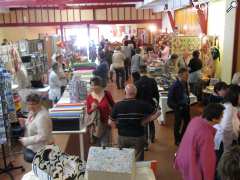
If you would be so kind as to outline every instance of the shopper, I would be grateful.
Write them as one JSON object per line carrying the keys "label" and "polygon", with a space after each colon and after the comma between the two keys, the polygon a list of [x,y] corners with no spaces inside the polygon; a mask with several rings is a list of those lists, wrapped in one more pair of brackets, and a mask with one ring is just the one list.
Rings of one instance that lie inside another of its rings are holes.
{"label": "shopper", "polygon": [[61,86],[61,95],[62,95],[66,87],[68,82],[65,74],[63,66],[64,66],[63,61],[63,55],[61,54],[57,54],[56,57],[56,61],[58,64],[58,73],[57,73],[60,80]]}
{"label": "shopper", "polygon": [[240,86],[240,72],[236,72],[233,76],[232,80],[232,84],[235,84]]}
{"label": "shopper", "polygon": [[189,74],[190,72],[189,79],[190,87],[191,91],[195,94],[197,94],[198,88],[197,90],[198,86],[199,82],[200,84],[201,79],[201,75],[202,63],[199,57],[200,56],[200,52],[198,50],[194,50],[196,51],[193,51],[192,55],[192,59],[190,61],[188,65],[189,69]]}
{"label": "shopper", "polygon": [[122,51],[125,56],[124,66],[125,68],[125,76],[127,81],[129,78],[131,63],[131,56],[132,58],[131,53],[132,55],[131,49],[128,45],[128,41],[124,41],[124,46],[122,47]]}
{"label": "shopper", "polygon": [[140,79],[140,66],[143,66],[144,64],[144,62],[141,56],[141,49],[139,48],[137,48],[135,52],[136,54],[132,57],[131,62],[131,73],[133,78],[133,82],[135,82]]}
{"label": "shopper", "polygon": [[178,56],[177,54],[172,54],[171,56],[165,64],[165,73],[170,73],[177,74],[177,70],[178,70],[177,66]]}
{"label": "shopper", "polygon": [[54,62],[56,63],[53,63],[51,71],[49,77],[49,87],[50,85],[49,94],[49,99],[54,103],[55,103],[60,99],[61,95],[61,83],[57,74],[58,74],[58,69],[59,71],[58,64],[58,63]]}
{"label": "shopper", "polygon": [[118,128],[118,141],[120,147],[127,148],[134,148],[136,153],[136,161],[144,161],[144,146],[145,142],[144,131],[144,124],[155,119],[159,116],[159,111],[155,112],[154,108],[149,103],[136,99],[137,92],[137,88],[132,84],[126,85],[125,91],[126,95],[125,99],[115,104],[113,108],[111,117],[112,119],[112,124]]}
{"label": "shopper", "polygon": [[228,151],[223,154],[218,165],[218,174],[220,175],[220,179],[223,180],[239,180],[240,174],[240,147],[239,145],[235,145],[237,146],[234,146]]}
{"label": "shopper", "polygon": [[165,43],[164,41],[161,47],[161,52],[160,50],[161,54],[161,58],[164,63],[166,63],[168,61],[170,52],[170,49],[168,45],[168,42],[165,41]]}
{"label": "shopper", "polygon": [[175,165],[176,169],[180,171],[184,180],[214,180],[216,168],[216,155],[214,149],[214,136],[216,131],[207,121],[215,121],[220,120],[223,113],[224,107],[219,104],[209,104],[204,110],[202,116],[193,118],[189,124],[187,129],[180,144],[179,148],[176,154]]}
{"label": "shopper", "polygon": [[52,144],[53,143],[52,132],[52,121],[49,119],[48,112],[41,104],[40,101],[40,96],[36,94],[29,94],[26,99],[29,112],[28,117],[27,119],[21,118],[19,120],[20,125],[25,129],[25,133],[24,137],[20,138],[20,141],[25,148],[24,151],[24,159],[28,162],[32,162],[32,161],[34,157],[35,153],[48,144]]}
{"label": "shopper", "polygon": [[95,137],[94,141],[96,146],[109,146],[110,144],[111,127],[108,124],[109,116],[114,103],[111,93],[105,90],[103,85],[102,80],[100,77],[96,76],[97,77],[94,77],[90,80],[91,90],[90,94],[88,95],[86,100],[87,112],[89,114],[93,113],[95,110],[99,110],[100,114],[101,128],[101,133],[100,137]]}
{"label": "shopper", "polygon": [[105,53],[102,51],[100,51],[98,57],[99,55],[99,59],[100,63],[97,67],[95,71],[93,71],[93,73],[96,77],[97,76],[101,77],[103,82],[103,86],[105,87],[107,86],[108,76],[109,67],[107,62],[106,59]]}
{"label": "shopper", "polygon": [[214,86],[214,90],[213,94],[210,95],[208,99],[208,103],[222,103],[224,99],[224,98],[226,95],[228,89],[228,85],[224,82],[221,81],[221,82],[216,83]]}
{"label": "shopper", "polygon": [[123,53],[121,51],[121,47],[119,46],[115,49],[112,60],[113,61],[112,65],[116,73],[116,84],[118,89],[124,89],[125,79],[125,72],[124,65],[125,57]]}
{"label": "shopper", "polygon": [[112,63],[112,59],[113,53],[111,49],[110,48],[110,44],[108,43],[106,43],[104,49],[105,58],[109,66],[109,69]]}
{"label": "shopper", "polygon": [[215,136],[215,148],[217,153],[218,159],[220,158],[223,152],[227,151],[231,148],[232,144],[238,140],[239,134],[240,123],[238,111],[237,107],[240,105],[240,87],[236,85],[230,85],[228,91],[224,100],[224,104],[223,104],[225,108],[223,116],[219,124],[218,124],[214,126],[217,130],[217,132]]}
{"label": "shopper", "polygon": [[183,57],[179,58],[177,65],[178,65],[178,70],[181,68],[188,68],[188,64],[189,56],[190,56],[188,51],[185,51],[182,56]]}
{"label": "shopper", "polygon": [[[141,66],[140,68],[141,78],[135,83],[137,90],[137,99],[140,99],[151,104],[156,110],[159,105],[159,93],[157,84],[154,78],[152,78],[148,77],[147,72],[147,67],[145,66]],[[149,133],[151,141],[152,142],[154,142],[155,138],[155,126],[153,121],[149,122],[150,131]]]}
{"label": "shopper", "polygon": [[[179,70],[177,79],[174,83],[170,88],[168,94],[168,98],[167,102],[169,107],[173,109],[175,118],[174,129],[175,144],[178,145],[181,141],[183,135],[186,129],[190,119],[190,107],[189,90],[187,80],[188,82],[188,70],[184,68],[183,68]],[[183,125],[181,129],[181,127],[182,123]]]}
{"label": "shopper", "polygon": [[92,62],[96,62],[95,61],[97,57],[97,49],[94,41],[92,40],[90,41],[89,50],[89,58]]}

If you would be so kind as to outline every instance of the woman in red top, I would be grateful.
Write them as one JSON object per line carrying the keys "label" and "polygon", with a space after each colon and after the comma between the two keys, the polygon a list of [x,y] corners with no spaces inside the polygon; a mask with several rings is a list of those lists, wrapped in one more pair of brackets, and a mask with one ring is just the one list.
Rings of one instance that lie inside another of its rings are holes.
{"label": "woman in red top", "polygon": [[90,81],[91,88],[91,92],[87,97],[86,106],[87,104],[87,113],[90,114],[94,111],[98,109],[100,113],[100,119],[103,124],[104,122],[106,128],[104,129],[102,134],[101,137],[97,138],[96,139],[95,145],[100,146],[108,146],[110,143],[110,136],[111,128],[108,124],[109,115],[110,115],[112,107],[114,104],[114,102],[111,93],[105,90],[104,89],[103,85],[102,80],[100,77],[96,76],[97,77],[93,77]]}

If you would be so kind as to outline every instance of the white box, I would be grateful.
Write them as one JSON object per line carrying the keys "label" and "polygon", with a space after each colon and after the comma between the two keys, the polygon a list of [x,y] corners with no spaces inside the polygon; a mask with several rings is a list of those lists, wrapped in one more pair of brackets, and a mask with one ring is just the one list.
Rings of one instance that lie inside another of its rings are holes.
{"label": "white box", "polygon": [[107,148],[103,149],[102,147],[91,147],[89,151],[86,169],[88,177],[88,180],[135,180],[136,168],[135,154],[135,150],[134,149],[130,149],[124,148],[120,150],[119,148]]}

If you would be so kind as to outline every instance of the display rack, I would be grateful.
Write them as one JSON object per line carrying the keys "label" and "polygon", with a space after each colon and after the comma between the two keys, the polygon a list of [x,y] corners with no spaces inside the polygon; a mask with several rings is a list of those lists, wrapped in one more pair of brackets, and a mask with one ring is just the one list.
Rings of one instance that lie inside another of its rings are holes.
{"label": "display rack", "polygon": [[23,171],[22,172],[26,170],[22,166],[18,166],[14,167],[12,163],[12,162],[7,163],[5,149],[4,144],[9,144],[8,138],[9,140],[10,136],[10,127],[11,119],[10,115],[11,113],[15,113],[16,115],[12,92],[11,85],[11,76],[9,72],[7,72],[7,70],[2,67],[0,67],[0,142],[2,150],[3,166],[3,168],[0,168],[0,174],[6,173],[13,180],[15,180],[10,172],[13,170],[21,169]]}

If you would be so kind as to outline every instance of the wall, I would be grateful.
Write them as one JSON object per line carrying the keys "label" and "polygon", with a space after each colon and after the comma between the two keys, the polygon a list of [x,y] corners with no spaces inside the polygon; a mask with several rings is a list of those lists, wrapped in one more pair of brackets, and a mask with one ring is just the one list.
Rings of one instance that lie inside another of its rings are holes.
{"label": "wall", "polygon": [[[236,23],[235,38],[234,57],[234,66],[235,64],[233,71],[233,73],[238,72],[240,72],[240,18],[236,18]],[[240,6],[238,6],[237,13],[237,17],[239,17],[240,15]]]}
{"label": "wall", "polygon": [[[209,2],[208,13],[208,35],[217,36],[218,36],[219,40],[219,47],[221,55],[221,59],[220,57],[221,62],[216,62],[216,76],[217,78],[221,78],[221,68],[223,64],[223,55],[224,37],[225,18],[225,4],[226,4],[225,0],[219,0],[221,1]],[[219,20],[219,21],[216,20],[216,16]]]}
{"label": "wall", "polygon": [[[162,16],[162,29],[164,30],[168,29],[167,30],[168,33],[172,33],[173,32],[169,18],[167,12],[164,12]],[[174,18],[174,15],[173,16]]]}
{"label": "wall", "polygon": [[117,5],[111,6],[86,6],[79,8],[68,8],[64,9],[52,8],[25,8],[13,9],[8,13],[3,14],[2,12],[0,15],[0,26],[4,27],[5,26],[22,26],[27,25],[31,26],[36,25],[59,25],[60,23],[65,25],[78,24],[110,24],[108,23],[117,24],[124,24],[154,22],[161,22],[162,17],[161,13],[153,13],[153,11],[149,9],[137,9],[131,5]]}
{"label": "wall", "polygon": [[199,23],[197,12],[198,11],[194,8],[187,8],[183,9],[177,10],[175,12],[175,21],[177,28],[178,26],[178,30],[181,34],[194,35],[199,35],[201,33],[201,29]]}
{"label": "wall", "polygon": [[0,30],[0,40],[4,39],[2,38],[6,38],[10,41],[15,41],[23,39],[37,39],[39,36],[39,34],[47,34],[49,35],[56,34],[56,30],[57,26],[50,26],[32,27],[28,27],[24,26],[26,27],[1,27]]}
{"label": "wall", "polygon": [[[223,67],[221,72],[221,76],[223,80],[229,83],[231,82],[232,76],[233,55],[234,47],[234,41],[235,25],[236,13],[236,9],[232,9],[229,13],[226,13],[225,18],[224,36],[223,55],[222,67]],[[226,10],[229,6],[232,1],[233,0],[226,0],[225,9]]]}

